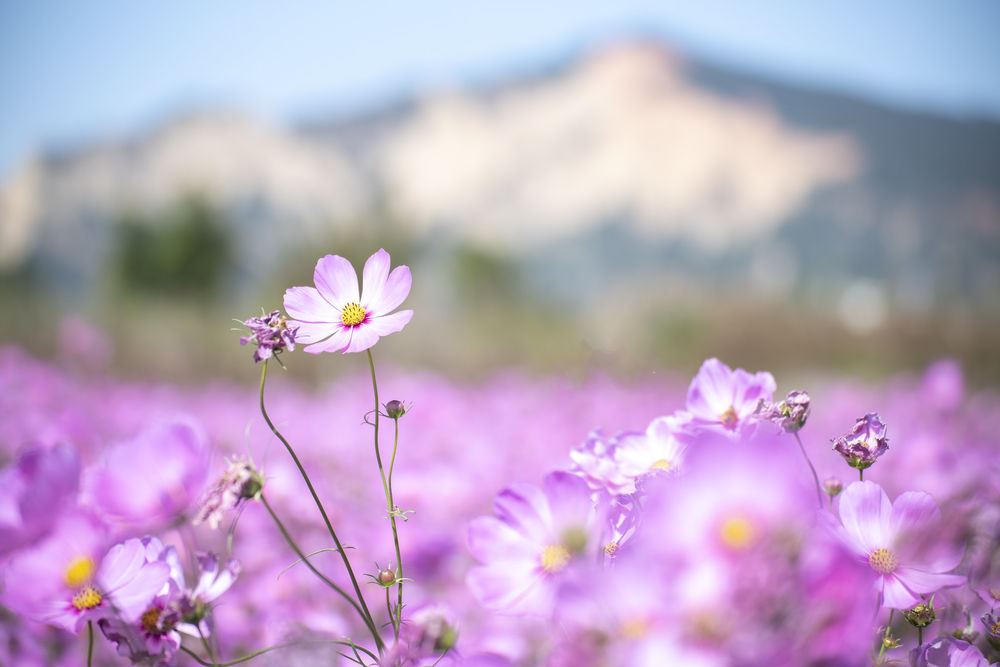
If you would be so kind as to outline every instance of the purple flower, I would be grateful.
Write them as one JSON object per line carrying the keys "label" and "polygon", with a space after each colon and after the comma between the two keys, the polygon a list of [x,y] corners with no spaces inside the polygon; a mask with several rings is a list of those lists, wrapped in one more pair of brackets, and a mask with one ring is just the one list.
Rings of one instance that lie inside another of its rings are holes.
{"label": "purple flower", "polygon": [[379,663],[388,667],[417,667],[432,663],[444,653],[451,650],[456,644],[458,637],[458,628],[454,613],[442,604],[420,605],[412,610],[401,626],[399,639]]}
{"label": "purple flower", "polygon": [[840,496],[839,513],[842,526],[839,532],[843,541],[858,559],[868,563],[873,577],[873,586],[880,592],[883,607],[906,609],[920,602],[921,597],[945,587],[959,585],[965,582],[965,576],[944,573],[958,565],[962,553],[930,563],[924,562],[925,552],[923,541],[934,534],[935,526],[940,520],[940,511],[931,496],[923,492],[908,492],[901,494],[893,504],[879,485],[869,481],[851,483]]}
{"label": "purple flower", "polygon": [[212,529],[216,529],[227,511],[235,509],[249,500],[257,497],[264,485],[264,477],[249,460],[236,458],[228,464],[226,471],[206,493],[201,500],[199,509],[192,524],[208,523]]}
{"label": "purple flower", "polygon": [[603,514],[594,504],[589,487],[580,477],[564,472],[552,472],[544,478],[542,488],[521,482],[506,489],[495,498],[496,517],[478,517],[469,524],[468,543],[473,556],[484,564],[469,571],[467,582],[476,597],[487,607],[513,613],[545,616],[551,613],[555,593],[559,583],[578,562],[594,563],[601,544],[601,531],[604,525]]}
{"label": "purple flower", "polygon": [[754,424],[754,412],[760,400],[770,401],[776,386],[773,376],[765,371],[753,375],[742,369],[732,370],[717,359],[713,358],[704,362],[695,378],[691,382],[687,396],[687,410],[690,415],[689,425],[694,428],[723,433],[735,437]]}
{"label": "purple flower", "polygon": [[298,327],[290,325],[288,320],[277,309],[264,317],[251,317],[242,323],[250,329],[251,334],[240,338],[241,346],[252,342],[257,344],[253,357],[254,361],[258,362],[268,359],[286,349],[293,351]]}
{"label": "purple flower", "polygon": [[84,477],[84,484],[87,496],[96,508],[112,519],[133,523],[171,522],[185,512],[202,492],[207,471],[206,437],[200,426],[192,422],[178,420],[149,425],[133,438],[116,444],[108,449],[102,462],[86,471]]}
{"label": "purple flower", "polygon": [[786,432],[793,433],[801,430],[809,416],[811,399],[808,393],[803,391],[793,391],[788,394],[784,400],[776,404],[760,399],[754,413],[757,418],[770,421]]}
{"label": "purple flower", "polygon": [[170,570],[164,563],[147,563],[144,541],[134,538],[112,547],[97,564],[98,547],[103,541],[103,527],[88,515],[73,514],[66,516],[50,537],[37,546],[16,555],[6,570],[4,603],[31,618],[77,632],[85,621],[117,615],[128,621],[136,620],[167,580]]}
{"label": "purple flower", "polygon": [[909,652],[909,660],[911,667],[988,667],[988,662],[979,650],[971,644],[949,637],[943,637],[931,643],[925,644]]}
{"label": "purple flower", "polygon": [[873,412],[859,418],[854,426],[847,434],[833,440],[834,445],[833,449],[839,453],[851,467],[861,470],[868,468],[888,449],[887,429],[877,413]]}
{"label": "purple flower", "polygon": [[37,446],[26,450],[20,455],[15,463],[0,472],[0,557],[39,540],[49,532],[62,513],[74,503],[79,483],[80,467],[76,450],[64,443],[50,448]]}
{"label": "purple flower", "polygon": [[345,353],[360,352],[371,348],[379,338],[401,330],[411,319],[413,311],[408,310],[391,313],[407,298],[412,284],[409,267],[400,266],[390,271],[390,256],[383,248],[366,260],[363,273],[364,290],[360,294],[357,275],[349,260],[337,255],[327,255],[318,261],[314,274],[315,287],[293,287],[285,291],[284,306],[299,328],[297,335],[298,342],[309,345],[304,350],[313,353],[341,351]]}

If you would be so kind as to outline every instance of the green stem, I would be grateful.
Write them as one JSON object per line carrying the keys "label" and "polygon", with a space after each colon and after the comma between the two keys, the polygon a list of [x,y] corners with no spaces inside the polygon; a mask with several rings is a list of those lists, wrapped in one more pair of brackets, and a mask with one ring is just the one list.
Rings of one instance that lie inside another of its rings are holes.
{"label": "green stem", "polygon": [[202,632],[199,623],[198,626],[198,632],[201,642],[205,649],[208,654],[210,660],[213,667],[218,667],[218,664],[215,658],[214,653],[211,647],[206,638]]}
{"label": "green stem", "polygon": [[336,534],[323,505],[318,496],[305,469],[290,444],[273,424],[266,411],[264,401],[264,390],[267,371],[267,360],[265,360],[262,369],[259,397],[260,410],[267,424],[272,432],[283,444],[293,460],[306,484],[343,561],[356,595],[366,624],[372,632],[380,651],[384,648],[384,643],[378,633],[372,616],[368,608],[346,553]]}
{"label": "green stem", "polygon": [[794,436],[805,459],[814,479],[815,486],[819,507],[822,508],[822,497],[823,495],[817,473],[806,451],[798,433],[799,432],[794,432]]}
{"label": "green stem", "polygon": [[[291,642],[265,648],[233,660],[221,663],[217,663],[214,667],[227,667],[245,662],[265,653],[278,649],[300,645],[308,642]],[[322,642],[327,642],[350,647],[363,652],[373,659],[378,661],[378,657],[371,652],[364,648],[356,645],[352,642],[336,640],[316,640]],[[212,667],[213,663],[205,661],[195,653],[186,647],[182,646],[179,648],[200,664]]]}
{"label": "green stem", "polygon": [[[403,596],[403,570],[398,535],[396,530],[395,517],[393,513],[392,518],[393,535],[397,559],[397,589],[398,593],[397,612],[397,628],[401,623]],[[392,488],[392,478],[399,437],[398,418],[394,420],[394,445],[389,467],[388,482],[389,502],[395,512],[394,498]]]}
{"label": "green stem", "polygon": [[[381,458],[378,439],[380,414],[377,383],[372,353],[370,347],[367,351],[371,375],[375,403],[374,418],[374,445],[377,464],[382,481],[390,519],[396,554],[397,583],[399,600],[395,616],[390,608],[390,619],[394,632],[394,639],[398,640],[402,611],[402,582],[403,572],[396,520],[396,513],[389,480],[386,476]],[[396,444],[394,445],[392,464],[394,463]],[[397,420],[396,442],[398,445],[398,422]],[[390,465],[390,479],[392,468]]]}
{"label": "green stem", "polygon": [[923,628],[922,627],[918,627],[917,629],[918,633],[918,648],[922,647],[923,642],[922,637],[923,632]]}
{"label": "green stem", "polygon": [[371,633],[380,651],[384,648],[384,643],[369,617],[365,615],[357,603],[349,594],[319,571],[315,567],[295,542],[262,493],[260,499],[288,544],[300,559],[311,571],[332,589],[343,597],[358,613]]}
{"label": "green stem", "polygon": [[87,660],[87,667],[91,667],[93,657],[94,639],[93,626],[92,621],[88,620],[87,626],[88,628],[88,637]]}
{"label": "green stem", "polygon": [[891,609],[887,623],[885,632],[882,639],[880,649],[875,664],[879,665],[883,664],[883,658],[888,648],[886,643],[890,635],[892,622],[895,609]]}
{"label": "green stem", "polygon": [[859,481],[863,481],[863,469],[859,469]]}

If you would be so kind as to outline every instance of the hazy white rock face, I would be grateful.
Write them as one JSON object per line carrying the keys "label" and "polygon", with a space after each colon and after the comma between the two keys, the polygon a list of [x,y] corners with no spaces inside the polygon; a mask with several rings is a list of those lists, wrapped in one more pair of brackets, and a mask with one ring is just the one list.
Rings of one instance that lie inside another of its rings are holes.
{"label": "hazy white rock face", "polygon": [[[354,216],[367,207],[367,192],[349,161],[330,148],[318,149],[293,132],[233,113],[184,116],[137,140],[98,144],[75,155],[30,164],[14,175],[0,191],[0,267],[20,261],[40,235],[41,227],[49,238],[58,235],[58,227],[72,228],[83,215],[110,220],[124,211],[156,212],[176,203],[184,194],[199,193],[222,209],[251,203],[253,207],[279,213],[282,220],[291,223],[293,233],[306,234],[320,230],[332,219]],[[252,221],[231,219],[235,225],[256,224]],[[272,223],[271,235],[282,232]]]}
{"label": "hazy white rock face", "polygon": [[708,248],[718,248],[769,232],[819,188],[853,179],[862,169],[861,151],[847,135],[803,131],[787,126],[775,112],[764,106],[721,98],[699,89],[685,79],[682,66],[661,48],[628,46],[597,53],[564,76],[507,90],[487,99],[460,92],[426,98],[419,109],[383,147],[383,176],[389,199],[401,215],[424,227],[453,226],[477,241],[518,248],[580,232],[609,220],[628,219],[638,232],[652,238],[687,237]]}

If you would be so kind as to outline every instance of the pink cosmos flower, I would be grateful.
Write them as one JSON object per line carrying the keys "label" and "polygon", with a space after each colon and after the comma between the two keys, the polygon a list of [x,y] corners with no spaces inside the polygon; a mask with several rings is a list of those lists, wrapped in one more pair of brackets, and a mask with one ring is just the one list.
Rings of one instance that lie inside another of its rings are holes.
{"label": "pink cosmos flower", "polygon": [[77,451],[67,444],[59,444],[50,448],[35,445],[23,451],[12,465],[0,471],[0,557],[40,539],[49,532],[64,510],[69,508],[75,501],[79,484],[80,466]]}
{"label": "pink cosmos flower", "polygon": [[961,557],[961,552],[937,562],[927,563],[917,560],[922,552],[919,541],[934,534],[935,526],[941,517],[938,507],[929,494],[922,492],[905,492],[892,503],[882,488],[871,481],[858,481],[848,486],[840,496],[839,513],[842,526],[840,532],[841,538],[855,556],[868,564],[875,577],[874,586],[881,594],[883,607],[906,609],[920,602],[921,596],[930,594],[942,588],[965,583],[966,576],[945,573],[957,565]]}
{"label": "pink cosmos flower", "polygon": [[950,637],[944,637],[909,651],[909,664],[913,667],[988,667],[988,662],[981,652],[974,646],[966,642]]}
{"label": "pink cosmos flower", "polygon": [[686,406],[690,417],[689,426],[697,430],[707,430],[735,437],[742,433],[756,422],[754,413],[760,400],[770,402],[777,383],[769,372],[760,372],[752,375],[743,369],[732,370],[717,359],[713,358],[705,361],[689,387]]}
{"label": "pink cosmos flower", "polygon": [[467,582],[476,597],[487,607],[512,613],[545,616],[551,613],[557,588],[572,570],[572,565],[596,562],[596,555],[601,547],[601,533],[604,526],[603,508],[595,507],[588,484],[576,475],[559,471],[545,476],[542,488],[526,483],[515,484],[499,493],[495,500],[496,517],[478,517],[469,524],[468,543],[473,556],[483,564],[468,573]]}
{"label": "pink cosmos flower", "polygon": [[327,255],[318,261],[314,274],[315,287],[292,287],[285,292],[284,305],[286,311],[295,320],[288,323],[298,327],[295,341],[306,345],[306,351],[314,354],[339,351],[347,353],[364,351],[373,346],[379,338],[401,330],[411,319],[413,310],[393,312],[408,296],[411,285],[410,269],[406,266],[398,266],[390,272],[390,255],[381,248],[366,261],[363,273],[363,289],[360,294],[357,275],[351,263],[341,256]]}

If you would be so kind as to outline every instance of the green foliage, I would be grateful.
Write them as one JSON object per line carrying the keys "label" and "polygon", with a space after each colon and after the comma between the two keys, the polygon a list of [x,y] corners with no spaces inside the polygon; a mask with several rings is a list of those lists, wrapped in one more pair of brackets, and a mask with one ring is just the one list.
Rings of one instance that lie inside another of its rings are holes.
{"label": "green foliage", "polygon": [[191,195],[184,198],[175,206],[160,217],[152,219],[133,212],[125,214],[119,221],[117,229],[117,248],[114,259],[114,269],[122,287],[127,291],[184,296],[213,296],[218,293],[233,256],[231,243],[220,215],[203,197]]}

